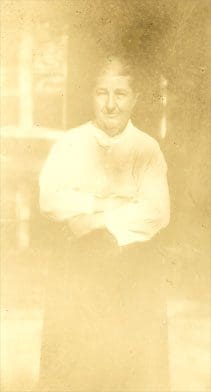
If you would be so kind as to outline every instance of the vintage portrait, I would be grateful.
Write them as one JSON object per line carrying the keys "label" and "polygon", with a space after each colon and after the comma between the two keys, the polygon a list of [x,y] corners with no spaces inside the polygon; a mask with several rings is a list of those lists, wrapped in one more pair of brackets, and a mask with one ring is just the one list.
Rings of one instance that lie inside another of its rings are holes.
{"label": "vintage portrait", "polygon": [[1,5],[1,270],[1,391],[9,392],[208,392],[211,388],[210,260],[211,256],[210,200],[211,192],[211,141],[209,129],[208,70],[209,60],[208,43],[210,34],[209,19],[210,3],[206,0],[2,0]]}

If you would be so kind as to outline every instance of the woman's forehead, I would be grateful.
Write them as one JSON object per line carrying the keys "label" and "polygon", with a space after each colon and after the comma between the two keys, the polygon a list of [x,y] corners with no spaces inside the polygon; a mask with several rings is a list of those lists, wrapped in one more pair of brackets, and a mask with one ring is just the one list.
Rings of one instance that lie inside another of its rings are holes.
{"label": "woman's forehead", "polygon": [[96,87],[108,87],[112,86],[118,88],[131,88],[130,82],[131,84],[131,79],[129,75],[123,75],[115,70],[110,69],[99,75],[96,81]]}

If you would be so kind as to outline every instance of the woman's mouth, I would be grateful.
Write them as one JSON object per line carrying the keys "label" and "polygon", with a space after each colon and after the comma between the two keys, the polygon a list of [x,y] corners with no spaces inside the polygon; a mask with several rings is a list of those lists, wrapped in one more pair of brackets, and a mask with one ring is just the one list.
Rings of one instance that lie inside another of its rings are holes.
{"label": "woman's mouth", "polygon": [[110,118],[118,117],[116,116],[119,114],[116,113],[106,113],[106,116]]}

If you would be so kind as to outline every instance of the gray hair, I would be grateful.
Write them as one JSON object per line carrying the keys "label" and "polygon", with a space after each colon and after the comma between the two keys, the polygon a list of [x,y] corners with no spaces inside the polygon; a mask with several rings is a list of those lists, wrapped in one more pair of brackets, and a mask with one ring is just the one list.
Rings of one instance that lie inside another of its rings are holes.
{"label": "gray hair", "polygon": [[123,55],[114,54],[110,54],[100,59],[100,60],[97,64],[95,75],[95,81],[112,66],[116,66],[117,71],[119,75],[127,76],[130,80],[130,84],[132,88],[135,92],[139,90],[139,82],[138,69],[137,65],[134,60],[134,58],[129,56]]}

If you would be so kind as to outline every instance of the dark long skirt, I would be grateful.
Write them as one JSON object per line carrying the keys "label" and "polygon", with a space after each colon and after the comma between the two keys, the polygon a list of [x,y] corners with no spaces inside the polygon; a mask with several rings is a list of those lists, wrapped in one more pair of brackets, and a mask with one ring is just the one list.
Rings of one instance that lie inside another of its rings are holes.
{"label": "dark long skirt", "polygon": [[119,248],[109,232],[99,230],[76,241],[71,241],[64,249],[64,245],[56,255],[57,261],[49,273],[49,286],[47,292],[41,355],[40,382],[37,391],[72,392],[102,392],[169,391],[167,330],[162,259],[153,241]]}

